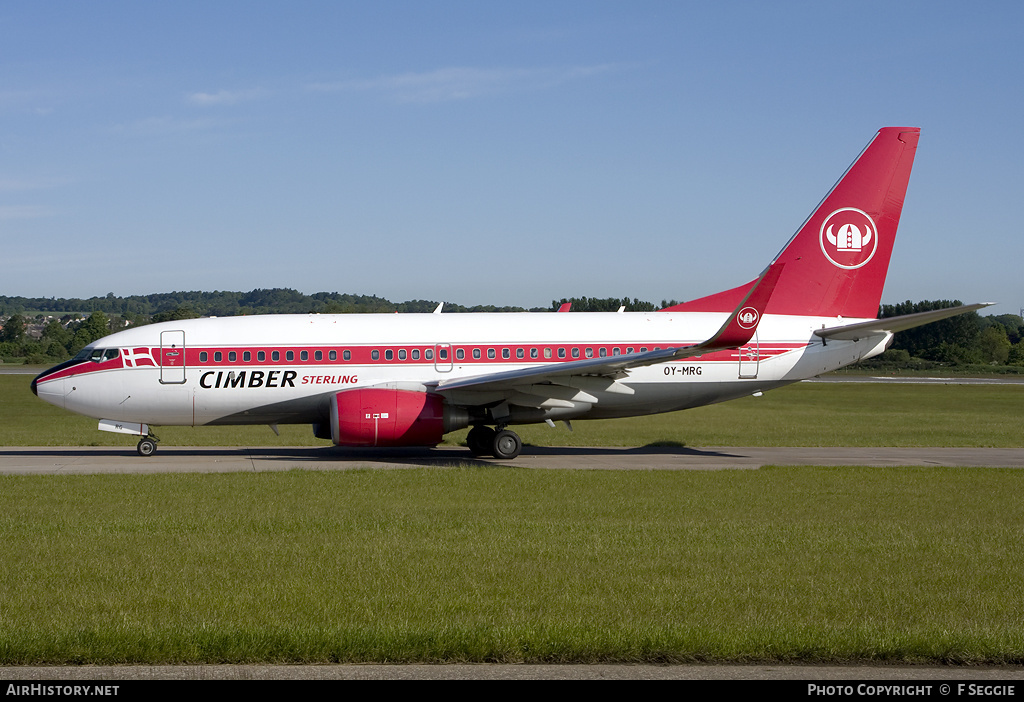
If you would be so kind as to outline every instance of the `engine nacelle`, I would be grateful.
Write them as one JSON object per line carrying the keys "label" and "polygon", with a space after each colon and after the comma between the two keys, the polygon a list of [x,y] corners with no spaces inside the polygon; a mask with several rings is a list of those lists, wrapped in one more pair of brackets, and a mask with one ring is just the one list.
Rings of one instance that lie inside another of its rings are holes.
{"label": "engine nacelle", "polygon": [[449,407],[441,396],[417,391],[376,388],[364,388],[337,392],[331,400],[331,438],[336,445],[355,446],[432,446],[441,442],[444,433],[468,426],[468,415],[465,410]]}

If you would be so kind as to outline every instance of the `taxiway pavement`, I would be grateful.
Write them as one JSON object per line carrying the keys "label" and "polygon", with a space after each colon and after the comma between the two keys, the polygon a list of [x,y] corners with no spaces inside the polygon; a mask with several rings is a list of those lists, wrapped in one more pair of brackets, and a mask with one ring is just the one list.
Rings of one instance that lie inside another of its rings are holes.
{"label": "taxiway pavement", "polygon": [[0,474],[55,474],[277,471],[295,469],[318,470],[340,470],[344,469],[483,466],[545,469],[612,470],[676,470],[755,469],[768,465],[875,466],[947,466],[1024,468],[1024,448],[732,447],[639,447],[635,448],[573,447],[526,447],[514,462],[472,457],[467,449],[450,447],[431,449],[358,449],[334,447],[161,447],[155,455],[141,458],[131,446],[119,447],[0,447]]}

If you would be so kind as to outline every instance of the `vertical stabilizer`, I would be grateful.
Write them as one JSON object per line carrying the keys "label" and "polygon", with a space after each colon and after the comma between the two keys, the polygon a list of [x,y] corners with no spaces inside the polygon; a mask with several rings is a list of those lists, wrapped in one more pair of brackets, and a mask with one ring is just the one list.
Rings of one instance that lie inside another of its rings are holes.
{"label": "vertical stabilizer", "polygon": [[[918,128],[886,127],[880,131],[796,233],[772,263],[784,263],[786,268],[767,307],[766,313],[813,316],[874,318],[877,314],[920,133]],[[669,311],[705,311],[730,312],[753,287],[752,283],[670,308]]]}

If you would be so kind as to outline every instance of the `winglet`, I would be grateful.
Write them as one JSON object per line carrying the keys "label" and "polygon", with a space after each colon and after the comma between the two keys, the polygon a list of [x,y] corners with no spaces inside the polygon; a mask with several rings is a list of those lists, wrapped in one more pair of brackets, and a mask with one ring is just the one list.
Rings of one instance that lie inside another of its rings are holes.
{"label": "winglet", "polygon": [[716,334],[698,346],[707,349],[716,349],[735,348],[743,346],[753,337],[783,270],[785,263],[774,262],[766,270]]}

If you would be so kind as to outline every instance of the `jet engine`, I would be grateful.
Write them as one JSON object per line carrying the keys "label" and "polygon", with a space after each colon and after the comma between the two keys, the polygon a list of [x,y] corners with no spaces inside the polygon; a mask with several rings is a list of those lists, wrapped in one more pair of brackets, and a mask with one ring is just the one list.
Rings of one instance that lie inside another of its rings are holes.
{"label": "jet engine", "polygon": [[468,413],[463,409],[449,406],[441,396],[419,391],[378,388],[363,388],[338,392],[330,399],[331,438],[336,445],[355,446],[431,446],[440,443],[444,434],[468,426]]}

